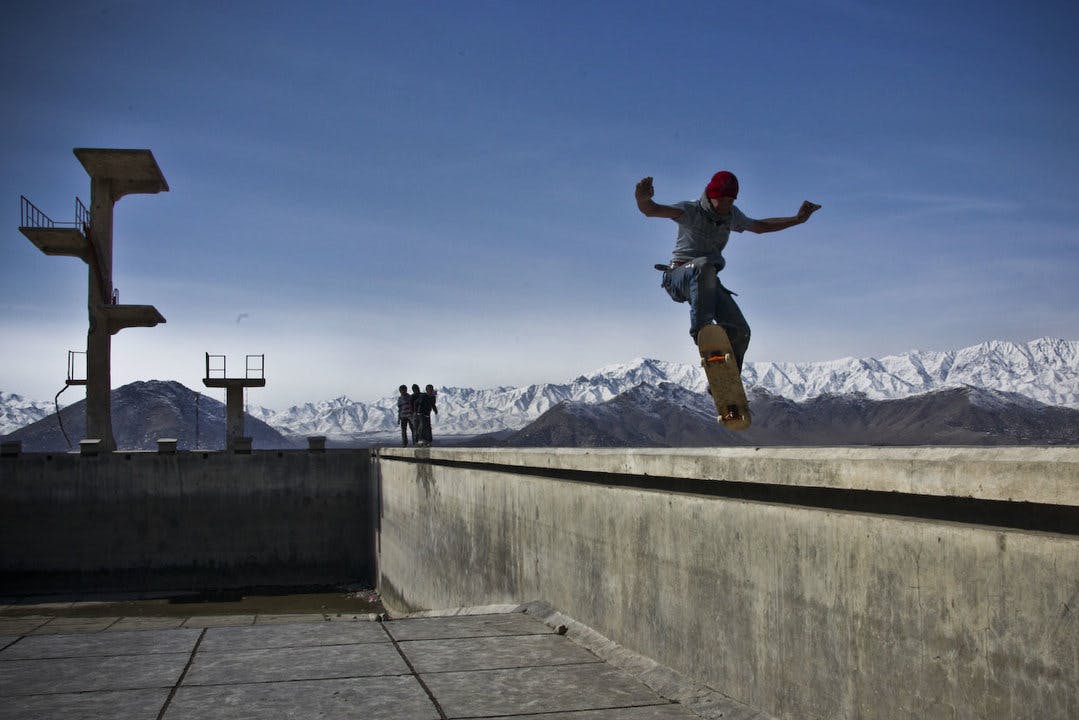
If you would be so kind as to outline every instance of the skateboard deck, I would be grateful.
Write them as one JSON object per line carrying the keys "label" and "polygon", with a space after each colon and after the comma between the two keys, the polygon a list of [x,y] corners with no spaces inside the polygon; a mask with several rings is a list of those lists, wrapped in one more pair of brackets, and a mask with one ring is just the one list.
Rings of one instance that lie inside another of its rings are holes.
{"label": "skateboard deck", "polygon": [[750,426],[751,420],[748,404],[737,363],[728,336],[721,325],[707,325],[698,333],[698,348],[700,353],[702,366],[706,373],[711,394],[716,406],[720,424],[730,430],[744,430]]}

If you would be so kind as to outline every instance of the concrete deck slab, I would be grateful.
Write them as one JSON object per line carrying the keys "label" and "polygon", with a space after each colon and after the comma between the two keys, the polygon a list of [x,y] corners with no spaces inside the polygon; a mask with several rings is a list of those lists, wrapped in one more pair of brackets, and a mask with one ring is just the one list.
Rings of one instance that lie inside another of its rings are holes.
{"label": "concrete deck slab", "polygon": [[33,606],[36,611],[44,613],[52,613],[58,611],[69,609],[75,604],[75,597],[57,598],[50,596],[30,596],[22,599],[14,605],[23,604]]}
{"label": "concrete deck slab", "polygon": [[129,618],[123,618],[113,625],[106,629],[107,632],[112,632],[136,630],[144,630],[175,629],[181,627],[186,620],[182,618],[156,617],[131,617]]}
{"label": "concrete deck slab", "polygon": [[322,679],[368,677],[386,675],[408,675],[409,669],[393,646],[386,644],[328,645],[303,648],[281,648],[227,652],[198,652],[184,681],[185,685],[216,685]]}
{"label": "concrete deck slab", "polygon": [[0,699],[15,696],[60,693],[81,693],[108,690],[123,690],[149,688],[168,688],[176,683],[190,657],[186,652],[173,654],[131,655],[112,657],[82,657],[0,661]]}
{"label": "concrete deck slab", "polygon": [[[326,615],[321,618],[322,621],[331,622],[378,622],[385,614],[370,613],[358,614],[355,613],[351,614],[337,613],[339,614]],[[259,622],[264,622],[260,615]]]}
{"label": "concrete deck slab", "polygon": [[[570,712],[546,713],[527,715],[527,720],[698,720],[699,716],[695,715],[679,705],[670,704],[655,705],[627,708],[618,708]],[[518,715],[487,718],[484,720],[510,720],[519,719],[526,716]]]}
{"label": "concrete deck slab", "polygon": [[463,718],[604,709],[664,704],[668,702],[639,682],[608,665],[591,663],[570,666],[520,668],[501,670],[424,674],[420,675],[449,718]]}
{"label": "concrete deck slab", "polygon": [[93,618],[74,618],[58,617],[32,631],[36,635],[60,634],[94,632],[105,630],[121,618],[115,617]]}
{"label": "concrete deck slab", "polygon": [[361,623],[339,624],[331,623],[311,624],[301,623],[290,625],[260,625],[248,627],[216,628],[208,630],[200,646],[200,652],[238,651],[294,647],[375,643],[389,643],[389,638],[378,623]]}
{"label": "concrete deck slab", "polygon": [[464,671],[579,664],[601,662],[596,656],[563,636],[547,634],[539,635],[433,640],[406,641],[400,643],[401,651],[410,658],[415,670],[420,673]]}
{"label": "concrete deck slab", "polygon": [[0,618],[0,634],[7,635],[24,635],[29,634],[36,629],[49,622],[52,618],[48,617],[28,616],[30,617],[8,618]]}
{"label": "concrete deck slab", "polygon": [[22,641],[0,652],[0,660],[16,660],[134,655],[147,655],[177,653],[191,653],[201,633],[193,629],[175,630],[98,632],[74,634],[25,637]]}
{"label": "concrete deck slab", "polygon": [[163,720],[234,720],[238,718],[304,717],[325,720],[353,720],[360,717],[366,720],[438,720],[439,714],[416,679],[408,676],[235,685],[214,687],[180,687]]}
{"label": "concrete deck slab", "polygon": [[551,628],[536,619],[520,613],[511,614],[416,618],[385,623],[385,628],[398,641],[538,634],[555,632]]}
{"label": "concrete deck slab", "polygon": [[0,639],[0,720],[62,717],[66,720],[94,720],[121,717],[137,720],[234,720],[239,718],[316,717],[326,720],[361,717],[373,720],[426,720],[478,717],[574,720],[678,720],[697,717],[685,707],[659,695],[634,676],[609,664],[544,621],[522,612],[409,618],[385,622],[309,622],[221,627],[155,627],[155,622],[183,622],[184,618],[110,618],[107,627],[81,622],[83,632],[47,635],[27,634],[56,620],[19,618],[23,632]]}
{"label": "concrete deck slab", "polygon": [[223,615],[221,616],[210,616],[194,617],[187,619],[184,623],[184,627],[191,628],[208,628],[253,625],[256,619],[256,615]]}
{"label": "concrete deck slab", "polygon": [[33,718],[61,718],[65,720],[99,720],[110,718],[154,719],[167,699],[170,691],[166,688],[119,691],[106,691],[66,694],[37,695],[0,698],[0,720],[27,720]]}
{"label": "concrete deck slab", "polygon": [[265,615],[259,614],[256,618],[256,624],[274,624],[321,623],[327,621],[327,616],[322,614],[288,615],[271,614]]}

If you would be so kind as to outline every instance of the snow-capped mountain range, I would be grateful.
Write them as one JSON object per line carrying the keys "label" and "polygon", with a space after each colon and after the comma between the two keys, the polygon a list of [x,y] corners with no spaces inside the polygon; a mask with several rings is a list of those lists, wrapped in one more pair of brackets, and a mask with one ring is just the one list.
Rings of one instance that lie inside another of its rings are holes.
{"label": "snow-capped mountain range", "polygon": [[[1079,408],[1079,342],[1046,338],[1024,343],[993,341],[955,351],[939,352],[914,351],[895,356],[861,359],[849,358],[819,363],[747,363],[742,374],[748,391],[755,387],[798,402],[825,395],[861,395],[874,400],[900,399],[942,389],[966,386],[1019,394],[1049,405]],[[657,387],[666,382],[700,394],[707,391],[706,377],[698,365],[637,358],[629,362],[611,365],[565,383],[553,383],[485,389],[445,387],[438,391],[437,433],[443,435],[471,435],[524,427],[561,402],[570,401],[589,404],[605,402],[643,384]],[[288,434],[351,437],[396,432],[396,397],[387,397],[372,403],[356,402],[342,396],[332,401],[295,406],[280,412],[256,407],[251,414]]]}
{"label": "snow-capped mountain range", "polygon": [[744,376],[746,387],[758,386],[774,394],[800,401],[823,395],[865,394],[870,400],[898,399],[941,389],[967,386],[1021,394],[1048,405],[1079,408],[1079,342],[1045,338],[1022,344],[1000,341],[991,341],[959,350],[943,352],[913,352],[876,359],[845,359],[810,364],[770,363],[750,363]]}
{"label": "snow-capped mountain range", "polygon": [[54,412],[55,408],[52,403],[29,400],[17,394],[11,394],[0,391],[0,435],[6,434],[37,421]]}
{"label": "snow-capped mountain range", "polygon": [[830,446],[844,445],[903,446],[946,445],[979,446],[1002,445],[1079,445],[1079,409],[1049,406],[1021,395],[970,386],[940,389],[905,398],[882,400],[868,399],[864,394],[824,395],[798,403],[757,387],[749,392],[754,424],[739,433],[717,426],[714,402],[707,393],[696,393],[668,382],[660,386],[640,385],[607,402],[594,404],[562,403],[519,431],[462,440],[469,445],[508,447],[619,447]]}
{"label": "snow-capped mountain range", "polygon": [[[971,387],[1021,395],[1047,405],[1079,408],[1079,342],[1044,338],[1025,343],[992,341],[959,350],[943,352],[914,351],[894,356],[860,359],[848,358],[820,363],[747,363],[742,374],[749,392],[755,388],[798,402],[829,395],[860,395],[871,400],[895,400],[949,388]],[[694,393],[706,393],[706,379],[698,365],[637,358],[629,362],[611,365],[567,382],[484,389],[445,387],[438,391],[438,415],[435,421],[435,435],[473,435],[523,428],[560,403],[567,401],[588,404],[604,403],[644,384],[656,388],[677,386]],[[343,440],[397,433],[395,396],[368,403],[343,398],[295,406],[282,411],[249,407],[250,414],[290,436],[322,435]],[[27,401],[17,395],[0,394],[0,434],[11,432],[52,412],[51,403]]]}

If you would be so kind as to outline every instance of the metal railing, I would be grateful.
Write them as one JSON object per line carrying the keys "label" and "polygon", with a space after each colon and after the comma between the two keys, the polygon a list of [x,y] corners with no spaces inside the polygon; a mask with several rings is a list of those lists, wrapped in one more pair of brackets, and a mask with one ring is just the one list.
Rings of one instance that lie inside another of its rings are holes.
{"label": "metal railing", "polygon": [[[207,352],[205,356],[205,379],[227,379],[227,359],[225,355],[213,355]],[[245,355],[245,379],[264,379],[264,372],[265,354]]]}
{"label": "metal railing", "polygon": [[[86,364],[87,352],[69,350],[68,353],[66,385],[87,385]],[[77,372],[81,368],[82,372]]]}
{"label": "metal railing", "polygon": [[88,238],[90,234],[91,222],[91,216],[89,211],[79,198],[76,195],[75,202],[75,223],[78,228],[82,230]]}
{"label": "metal railing", "polygon": [[[211,355],[209,352],[205,353],[206,364],[205,379],[217,378],[226,378],[226,355]],[[218,360],[220,363],[220,367],[217,367]],[[220,373],[218,376],[211,373]]]}
{"label": "metal railing", "polygon": [[59,226],[68,227],[76,227],[88,235],[91,224],[91,213],[76,195],[75,202],[75,222],[54,221],[24,196],[20,195],[20,227],[41,228],[50,228]]}
{"label": "metal railing", "polygon": [[[264,367],[265,357],[263,353],[259,355],[247,355],[245,359],[245,377],[248,378],[256,377],[260,379],[264,379]],[[258,373],[254,377],[252,373]]]}
{"label": "metal railing", "polygon": [[24,196],[20,196],[20,227],[54,227],[56,223],[38,208]]}

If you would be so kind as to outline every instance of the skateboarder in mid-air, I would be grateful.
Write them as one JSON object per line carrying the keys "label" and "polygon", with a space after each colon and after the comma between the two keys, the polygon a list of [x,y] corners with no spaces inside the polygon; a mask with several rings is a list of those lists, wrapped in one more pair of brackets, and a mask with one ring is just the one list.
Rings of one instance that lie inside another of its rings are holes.
{"label": "skateboarder in mid-air", "polygon": [[[732,429],[744,429],[749,426],[748,408],[739,376],[750,339],[750,329],[731,292],[720,283],[718,275],[726,263],[722,255],[731,231],[760,233],[775,232],[806,222],[820,206],[805,200],[796,216],[755,220],[744,215],[734,204],[739,188],[737,178],[730,172],[720,171],[713,176],[699,200],[666,205],[654,202],[653,177],[644,178],[636,184],[635,197],[639,211],[649,217],[669,218],[679,225],[670,264],[656,265],[663,273],[662,286],[676,302],[688,302],[690,306],[690,335],[699,347],[713,397],[720,413],[719,420]],[[725,334],[714,328],[703,334],[702,329],[713,324],[721,327]],[[737,365],[732,367],[728,359],[733,359]]]}
{"label": "skateboarder in mid-air", "polygon": [[653,177],[646,177],[636,184],[635,197],[639,211],[649,217],[669,218],[679,225],[670,265],[657,265],[663,272],[662,286],[676,302],[688,302],[690,306],[690,332],[695,344],[701,327],[714,323],[723,326],[728,335],[740,370],[750,338],[750,329],[731,292],[720,283],[718,274],[725,264],[722,252],[726,245],[731,231],[761,233],[776,232],[805,222],[820,206],[805,200],[795,216],[757,220],[747,217],[734,204],[739,188],[737,179],[731,172],[721,171],[713,176],[699,200],[663,205],[654,202]]}

